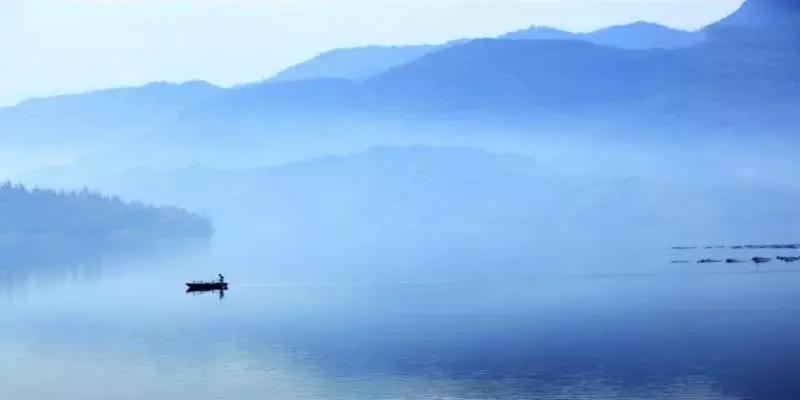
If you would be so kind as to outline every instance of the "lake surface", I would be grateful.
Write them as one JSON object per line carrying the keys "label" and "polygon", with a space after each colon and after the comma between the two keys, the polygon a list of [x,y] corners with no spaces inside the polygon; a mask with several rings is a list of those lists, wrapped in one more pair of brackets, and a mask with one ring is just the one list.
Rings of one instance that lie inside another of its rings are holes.
{"label": "lake surface", "polygon": [[[639,274],[592,273],[558,276],[503,277],[503,265],[486,266],[497,272],[492,279],[471,279],[456,270],[446,279],[303,279],[276,276],[274,261],[255,252],[239,253],[212,247],[207,249],[103,261],[27,275],[0,286],[0,399],[24,399],[430,399],[790,399],[800,394],[800,275],[789,266],[776,264],[759,268],[749,265],[721,266],[675,265],[657,258]],[[225,296],[184,294],[185,280],[215,277],[217,272],[225,273],[232,286]]]}

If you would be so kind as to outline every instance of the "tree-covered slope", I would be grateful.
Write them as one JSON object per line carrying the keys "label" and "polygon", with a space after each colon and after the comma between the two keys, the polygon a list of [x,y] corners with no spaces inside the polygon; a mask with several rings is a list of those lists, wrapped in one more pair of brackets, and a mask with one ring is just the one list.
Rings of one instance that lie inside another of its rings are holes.
{"label": "tree-covered slope", "polygon": [[78,241],[93,239],[97,240],[134,238],[138,239],[151,238],[207,237],[211,234],[210,221],[180,209],[164,207],[158,208],[136,203],[127,203],[117,198],[107,197],[85,190],[80,192],[60,192],[38,189],[28,189],[23,186],[6,183],[0,187],[0,237],[22,239],[44,237],[56,238],[60,237]]}

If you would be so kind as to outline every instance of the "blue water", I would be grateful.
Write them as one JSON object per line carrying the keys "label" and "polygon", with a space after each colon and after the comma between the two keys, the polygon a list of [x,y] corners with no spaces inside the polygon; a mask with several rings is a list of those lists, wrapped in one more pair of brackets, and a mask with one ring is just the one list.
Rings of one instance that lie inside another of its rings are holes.
{"label": "blue water", "polygon": [[[581,399],[790,399],[800,397],[800,275],[785,265],[712,267],[673,265],[656,259],[640,274],[574,274],[566,276],[503,277],[503,265],[486,265],[496,277],[476,279],[456,273],[440,279],[330,279],[278,277],[257,254],[238,257],[213,248],[150,256],[111,258],[26,275],[0,286],[0,399],[19,399]],[[184,280],[214,277],[224,271],[232,286],[222,299],[216,293],[193,295],[184,293]]]}

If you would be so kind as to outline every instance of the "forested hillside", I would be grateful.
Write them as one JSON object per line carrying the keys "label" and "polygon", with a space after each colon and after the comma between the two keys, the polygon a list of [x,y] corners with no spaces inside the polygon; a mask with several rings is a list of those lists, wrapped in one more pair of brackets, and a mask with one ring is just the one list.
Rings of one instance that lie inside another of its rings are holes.
{"label": "forested hillside", "polygon": [[136,203],[127,203],[115,197],[106,197],[86,190],[78,192],[60,192],[37,189],[29,189],[23,186],[6,183],[0,187],[0,238],[63,237],[72,240],[90,239],[99,240],[130,237],[149,238],[205,237],[211,234],[210,221],[177,208],[158,208]]}

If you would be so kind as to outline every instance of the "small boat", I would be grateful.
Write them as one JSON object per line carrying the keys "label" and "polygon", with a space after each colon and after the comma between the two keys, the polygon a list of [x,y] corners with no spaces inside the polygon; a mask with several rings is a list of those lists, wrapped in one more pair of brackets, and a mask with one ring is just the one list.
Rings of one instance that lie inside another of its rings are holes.
{"label": "small boat", "polygon": [[771,258],[761,257],[754,257],[753,256],[752,261],[757,264],[767,263],[771,261]]}
{"label": "small boat", "polygon": [[200,291],[223,290],[228,290],[228,282],[189,282],[185,284],[187,285],[189,291]]}
{"label": "small boat", "polygon": [[195,281],[186,283],[187,289],[188,292],[205,291],[213,291],[218,290],[223,291],[228,289],[228,284],[225,280],[225,278],[222,274],[218,274],[218,280],[212,281]]}

